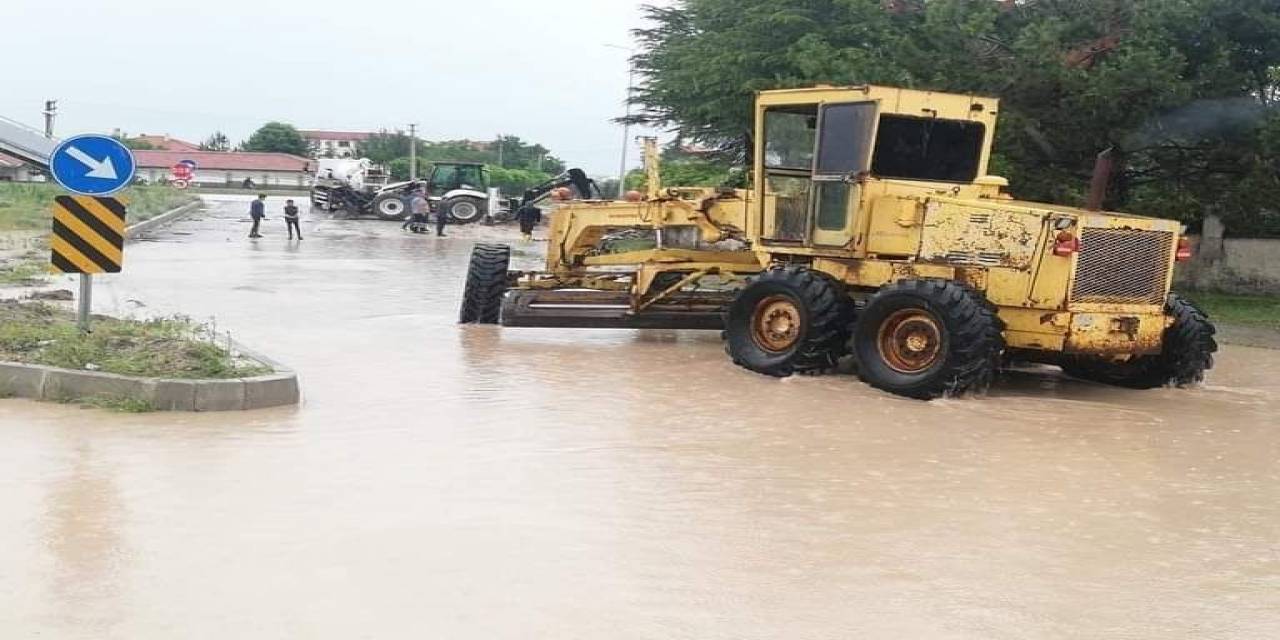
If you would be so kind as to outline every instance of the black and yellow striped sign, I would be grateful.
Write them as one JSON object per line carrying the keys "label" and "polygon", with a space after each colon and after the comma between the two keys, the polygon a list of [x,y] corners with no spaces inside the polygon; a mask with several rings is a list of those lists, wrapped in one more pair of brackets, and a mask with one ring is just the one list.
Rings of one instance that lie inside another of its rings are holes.
{"label": "black and yellow striped sign", "polygon": [[118,273],[122,270],[126,212],[125,205],[113,197],[57,196],[54,203],[51,244],[52,255],[51,260],[54,270],[66,273],[94,274],[101,273]]}

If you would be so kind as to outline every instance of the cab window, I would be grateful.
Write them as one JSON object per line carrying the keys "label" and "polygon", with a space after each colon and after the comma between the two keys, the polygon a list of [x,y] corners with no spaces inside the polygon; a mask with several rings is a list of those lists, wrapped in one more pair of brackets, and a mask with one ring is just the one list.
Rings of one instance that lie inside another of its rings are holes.
{"label": "cab window", "polygon": [[884,115],[880,119],[871,170],[878,177],[947,182],[970,182],[977,177],[985,138],[985,126],[976,122],[893,115]]}

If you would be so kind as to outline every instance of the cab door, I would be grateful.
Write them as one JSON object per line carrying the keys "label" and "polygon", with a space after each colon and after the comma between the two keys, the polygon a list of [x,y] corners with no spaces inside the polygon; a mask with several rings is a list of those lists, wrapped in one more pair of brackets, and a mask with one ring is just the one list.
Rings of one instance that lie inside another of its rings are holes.
{"label": "cab door", "polygon": [[810,220],[810,244],[819,247],[844,247],[852,242],[856,231],[856,218],[863,194],[862,179],[869,170],[874,144],[878,110],[877,101],[822,104],[819,111],[818,132],[812,174],[812,190]]}

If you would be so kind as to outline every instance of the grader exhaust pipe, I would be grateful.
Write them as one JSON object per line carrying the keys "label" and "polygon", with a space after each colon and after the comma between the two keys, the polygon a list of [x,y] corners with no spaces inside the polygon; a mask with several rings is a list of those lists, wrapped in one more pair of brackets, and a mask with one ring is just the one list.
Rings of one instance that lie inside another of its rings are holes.
{"label": "grader exhaust pipe", "polygon": [[1099,153],[1096,158],[1085,208],[1091,211],[1101,211],[1103,206],[1110,183],[1115,170],[1115,148],[1111,147]]}

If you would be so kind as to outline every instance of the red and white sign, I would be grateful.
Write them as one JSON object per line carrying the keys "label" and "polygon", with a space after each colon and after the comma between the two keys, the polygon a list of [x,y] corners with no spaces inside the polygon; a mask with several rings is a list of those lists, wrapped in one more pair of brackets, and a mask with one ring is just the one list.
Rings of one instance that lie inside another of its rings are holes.
{"label": "red and white sign", "polygon": [[182,160],[171,167],[171,182],[176,188],[185,189],[194,179],[194,173],[198,164],[191,160]]}

